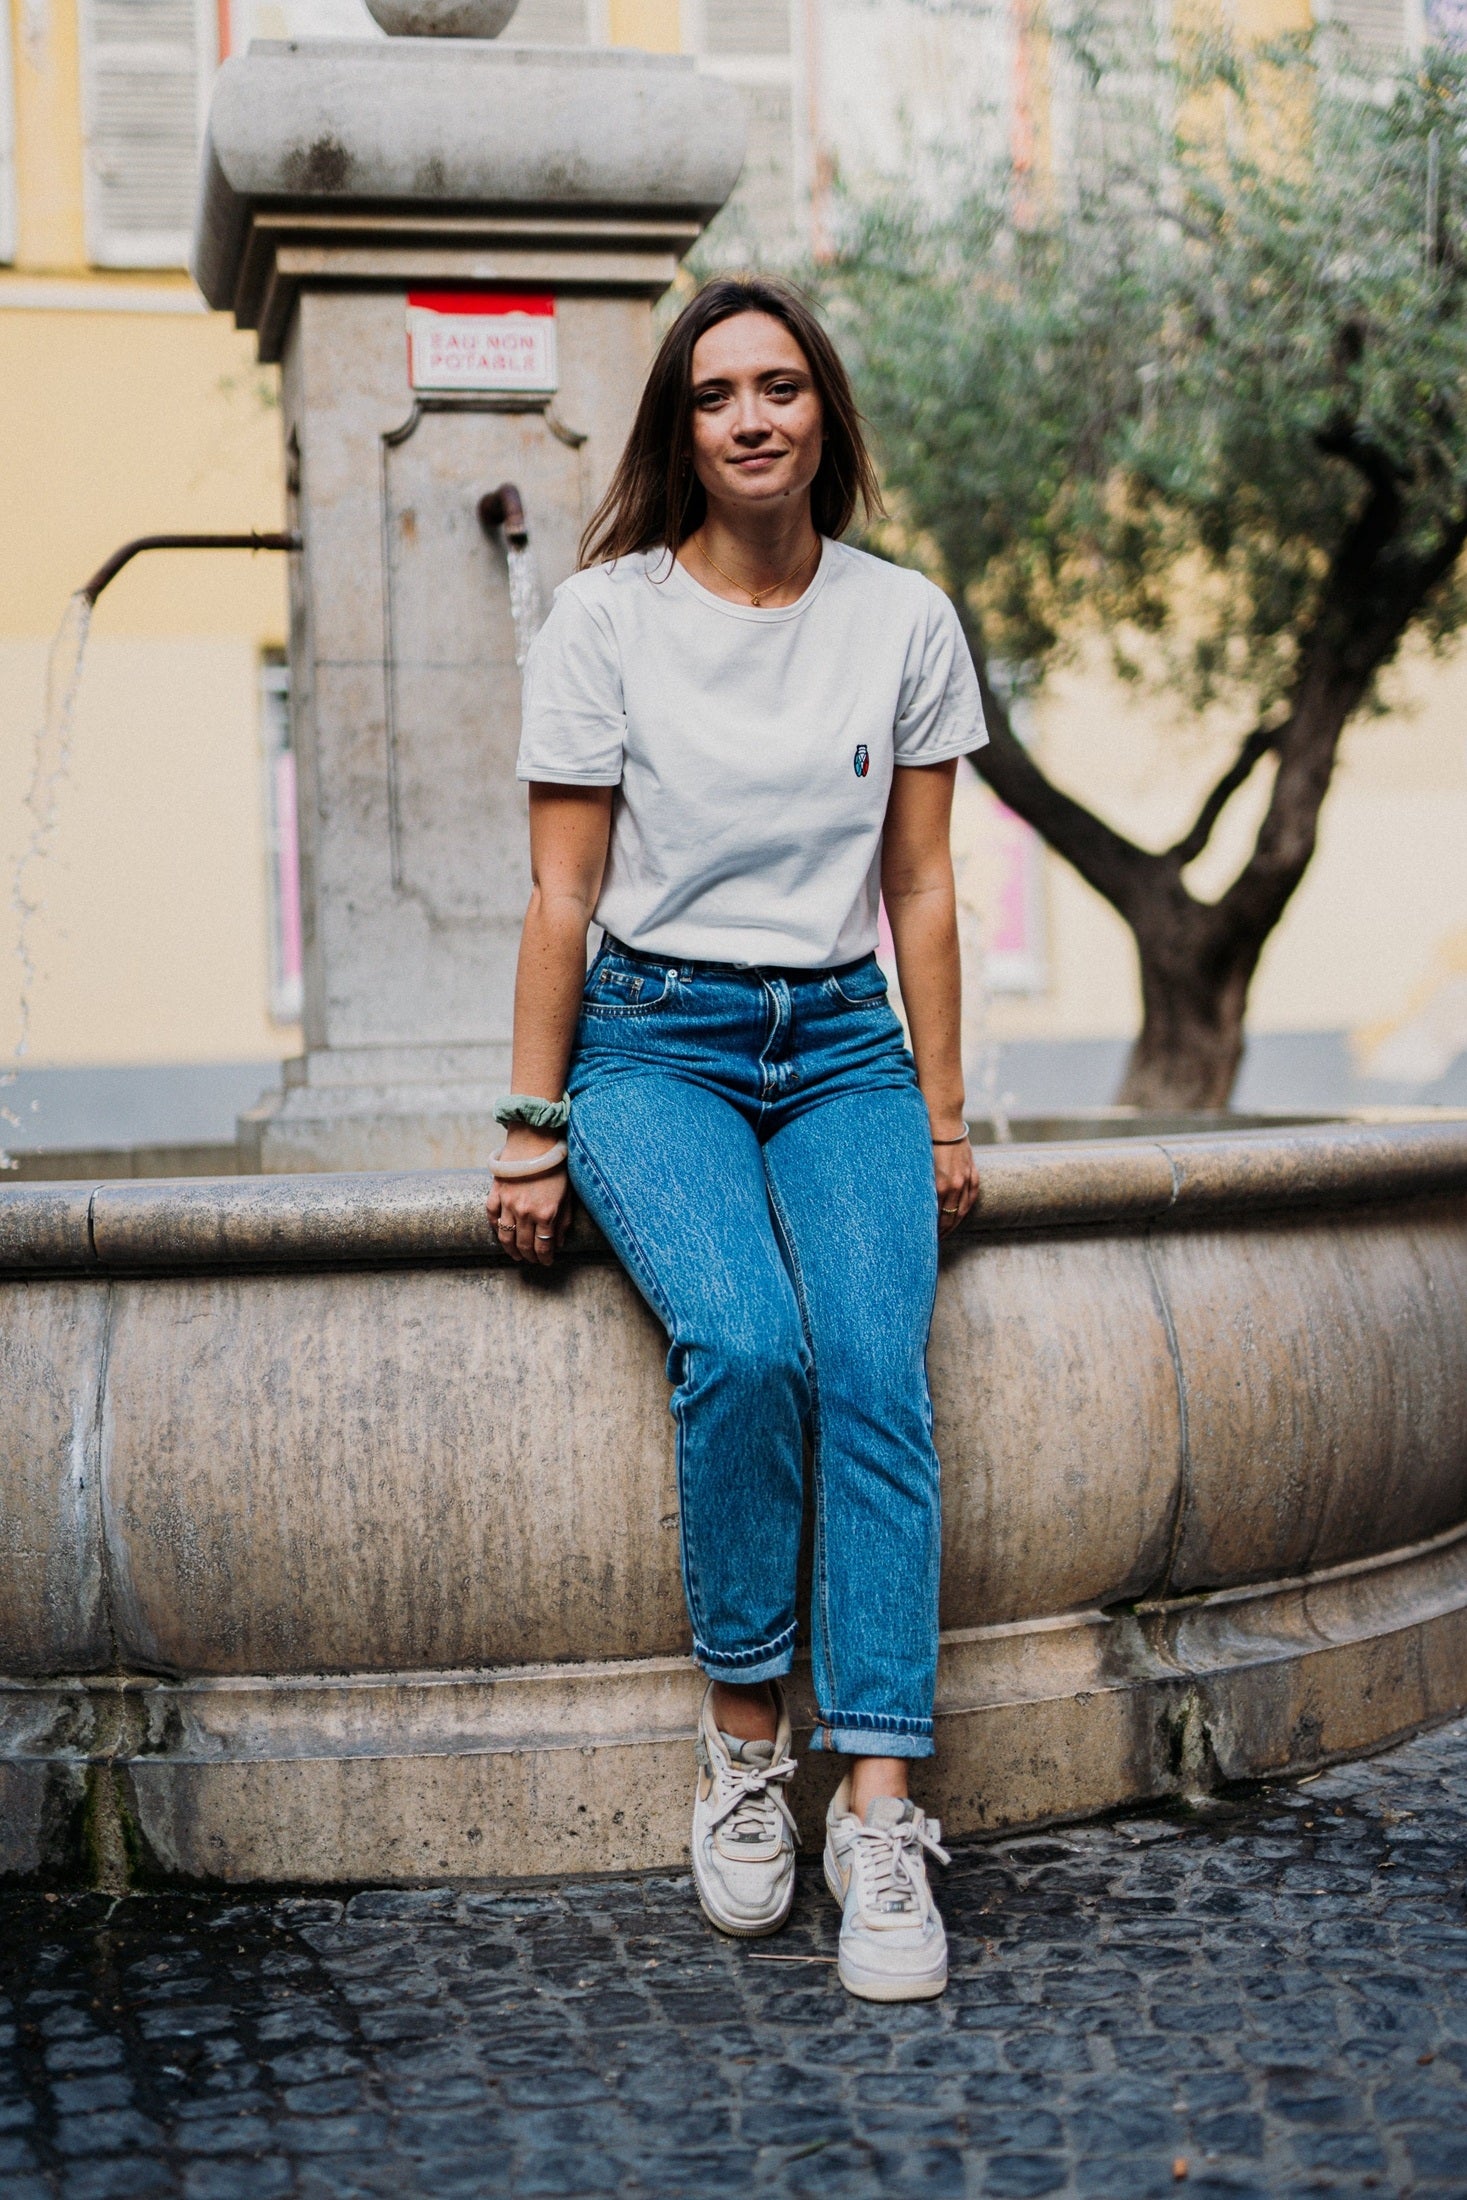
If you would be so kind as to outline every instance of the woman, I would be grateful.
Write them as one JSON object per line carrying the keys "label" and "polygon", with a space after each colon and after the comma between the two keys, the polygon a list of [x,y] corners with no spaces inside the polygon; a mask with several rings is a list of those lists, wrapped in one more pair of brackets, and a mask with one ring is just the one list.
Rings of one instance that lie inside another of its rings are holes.
{"label": "woman", "polygon": [[[782,1680],[792,1662],[806,1434],[815,1464],[813,1671],[820,1716],[813,1743],[854,1759],[828,1813],[824,1872],[843,1913],[839,1974],[850,1992],[880,2001],[932,1997],[946,1985],[946,1940],[925,1876],[940,1831],[907,1797],[909,1760],[932,1753],[940,1499],[925,1368],[939,1232],[956,1227],[977,1194],[960,1071],[958,950],[948,828],[956,759],[985,739],[977,685],[951,605],[925,578],[840,544],[857,502],[876,507],[875,479],[843,366],[807,303],[783,283],[714,281],[687,305],[658,351],[623,459],[527,662],[519,775],[529,782],[533,881],[516,978],[513,1084],[488,1212],[512,1257],[549,1264],[565,1234],[573,1185],[669,1334],[684,1580],[697,1660],[708,1677],[697,1750],[691,1853],[702,1908],[725,1933],[770,1933],[786,1921],[794,1888],[794,1825],[782,1793],[794,1770]],[[883,892],[911,1031],[909,1054],[873,952]],[[587,974],[586,935],[593,919],[606,936]]]}

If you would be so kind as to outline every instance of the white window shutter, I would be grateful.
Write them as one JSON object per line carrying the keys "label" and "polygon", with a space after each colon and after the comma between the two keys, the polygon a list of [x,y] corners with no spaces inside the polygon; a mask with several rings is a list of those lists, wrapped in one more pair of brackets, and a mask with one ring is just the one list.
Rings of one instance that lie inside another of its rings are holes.
{"label": "white window shutter", "polygon": [[1381,62],[1395,62],[1413,45],[1411,11],[1406,0],[1331,0],[1327,18],[1347,32],[1363,57]]}
{"label": "white window shutter", "polygon": [[215,0],[80,0],[86,154],[86,221],[89,258],[97,266],[121,268],[172,267],[186,264],[197,188],[200,135],[216,58]]}
{"label": "white window shutter", "polygon": [[691,22],[701,67],[736,85],[744,107],[747,131],[746,160],[737,188],[719,227],[727,247],[742,233],[745,248],[777,255],[788,250],[797,220],[796,193],[797,158],[792,20],[793,0],[683,0],[684,22]]}
{"label": "white window shutter", "polygon": [[12,262],[16,248],[16,218],[14,144],[14,113],[11,65],[12,31],[10,0],[0,0],[0,264]]}
{"label": "white window shutter", "polygon": [[786,55],[791,51],[790,0],[704,0],[706,51],[711,55]]}
{"label": "white window shutter", "polygon": [[592,41],[587,0],[521,0],[505,34],[504,44],[567,45],[582,45]]}
{"label": "white window shutter", "polygon": [[739,82],[738,87],[745,109],[747,136],[746,159],[737,190],[736,205],[743,212],[760,244],[774,250],[787,242],[794,218],[794,147],[792,93],[788,83]]}

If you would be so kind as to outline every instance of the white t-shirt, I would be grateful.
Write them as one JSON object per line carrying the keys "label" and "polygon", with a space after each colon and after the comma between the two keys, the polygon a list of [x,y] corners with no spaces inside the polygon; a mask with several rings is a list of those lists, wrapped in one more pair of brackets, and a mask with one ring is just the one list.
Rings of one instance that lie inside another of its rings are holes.
{"label": "white t-shirt", "polygon": [[755,609],[715,597],[664,552],[643,553],[579,572],[561,586],[526,663],[518,776],[525,781],[618,787],[596,922],[623,942],[651,954],[738,964],[821,968],[856,960],[876,948],[881,839],[894,765],[926,766],[972,751],[986,740],[977,680],[951,603],[927,578],[827,538],[811,585],[793,606]]}

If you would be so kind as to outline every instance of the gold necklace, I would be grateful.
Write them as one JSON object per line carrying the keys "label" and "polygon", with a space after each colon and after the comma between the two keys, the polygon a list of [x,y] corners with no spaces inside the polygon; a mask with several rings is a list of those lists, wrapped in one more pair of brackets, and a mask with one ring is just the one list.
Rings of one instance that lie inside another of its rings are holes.
{"label": "gold necklace", "polygon": [[821,544],[818,536],[813,550],[803,556],[801,560],[784,575],[756,591],[743,581],[729,574],[713,560],[702,543],[701,531],[693,538],[700,555],[714,572],[726,581],[749,595],[752,608],[761,608],[763,598],[786,585],[795,578],[819,555]]}

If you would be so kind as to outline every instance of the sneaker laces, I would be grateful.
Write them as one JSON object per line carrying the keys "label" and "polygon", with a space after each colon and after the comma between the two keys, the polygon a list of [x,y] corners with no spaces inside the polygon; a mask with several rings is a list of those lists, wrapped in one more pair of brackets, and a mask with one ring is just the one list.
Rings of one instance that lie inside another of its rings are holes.
{"label": "sneaker laces", "polygon": [[791,1780],[797,1769],[796,1760],[786,1754],[779,1762],[764,1765],[719,1757],[715,1770],[719,1796],[708,1820],[709,1832],[724,1831],[725,1838],[733,1842],[759,1843],[775,1837],[778,1817],[782,1817],[797,1842],[798,1827],[779,1788]]}
{"label": "sneaker laces", "polygon": [[859,1874],[861,1909],[879,1914],[902,1915],[922,1911],[931,1897],[926,1882],[924,1852],[947,1866],[952,1858],[940,1844],[941,1823],[916,1812],[899,1822],[859,1825],[853,1837]]}

